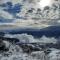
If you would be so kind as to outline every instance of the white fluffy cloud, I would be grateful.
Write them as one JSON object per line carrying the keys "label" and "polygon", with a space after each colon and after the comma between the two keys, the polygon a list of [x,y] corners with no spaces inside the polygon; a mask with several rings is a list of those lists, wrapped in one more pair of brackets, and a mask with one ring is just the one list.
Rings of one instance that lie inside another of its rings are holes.
{"label": "white fluffy cloud", "polygon": [[57,41],[54,37],[50,38],[43,36],[44,37],[40,38],[40,42],[49,43],[56,43]]}
{"label": "white fluffy cloud", "polygon": [[46,43],[56,43],[58,41],[56,39],[52,37],[53,38],[49,38],[44,36],[39,39],[37,37],[37,39],[32,36],[33,35],[23,34],[16,34],[14,35],[6,34],[4,37],[17,38],[21,41],[19,42],[31,43],[31,42],[35,42]]}
{"label": "white fluffy cloud", "polygon": [[6,34],[4,37],[16,38],[17,38],[21,41],[19,42],[26,43],[37,42],[37,41],[32,35],[22,34],[18,34],[14,35]]}

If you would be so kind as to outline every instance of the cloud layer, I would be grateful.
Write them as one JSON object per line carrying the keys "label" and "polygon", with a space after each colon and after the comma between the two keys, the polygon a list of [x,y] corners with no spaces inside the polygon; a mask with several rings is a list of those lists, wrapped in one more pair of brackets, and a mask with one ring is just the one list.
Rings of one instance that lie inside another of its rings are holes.
{"label": "cloud layer", "polygon": [[53,37],[49,38],[44,36],[40,38],[37,38],[37,40],[34,36],[26,34],[17,34],[13,35],[9,34],[5,34],[4,38],[5,37],[14,38],[16,38],[20,40],[20,42],[25,43],[33,43],[31,42],[35,43],[34,42],[47,43],[57,43],[57,39],[56,39]]}
{"label": "cloud layer", "polygon": [[[2,22],[9,23],[12,23],[18,26],[23,26],[30,27],[28,26],[36,27],[34,26],[41,28],[39,27],[44,27],[54,25],[60,25],[60,21],[59,23],[60,19],[59,18],[60,16],[59,11],[60,13],[59,8],[60,4],[58,0],[58,2],[54,1],[52,5],[53,6],[48,6],[44,7],[43,11],[40,6],[39,8],[39,4],[37,3],[41,0],[17,0],[19,1],[15,0],[4,0],[6,1],[1,0],[0,3],[1,1],[0,6],[0,22],[4,23]],[[3,18],[3,21],[2,20]],[[8,19],[8,22],[7,21]]]}

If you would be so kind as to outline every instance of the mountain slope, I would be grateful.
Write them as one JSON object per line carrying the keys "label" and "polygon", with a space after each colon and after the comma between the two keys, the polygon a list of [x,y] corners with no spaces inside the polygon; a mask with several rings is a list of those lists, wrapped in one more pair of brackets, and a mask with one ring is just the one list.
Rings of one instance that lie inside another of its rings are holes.
{"label": "mountain slope", "polygon": [[12,34],[21,34],[24,33],[22,34],[26,33],[30,35],[32,35],[36,37],[42,37],[44,35],[48,37],[59,37],[60,35],[60,26],[51,26],[46,28],[40,29],[19,29],[21,28],[10,30],[2,30],[1,32]]}

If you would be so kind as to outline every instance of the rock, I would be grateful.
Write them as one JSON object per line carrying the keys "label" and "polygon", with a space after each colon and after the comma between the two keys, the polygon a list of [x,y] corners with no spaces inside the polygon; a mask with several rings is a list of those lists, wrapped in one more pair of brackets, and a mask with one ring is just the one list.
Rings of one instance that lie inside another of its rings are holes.
{"label": "rock", "polygon": [[34,46],[36,45],[31,44],[27,43],[29,44],[20,44],[19,46],[22,48],[23,52],[30,53],[34,51],[40,51],[41,49],[41,48]]}
{"label": "rock", "polygon": [[2,41],[4,40],[0,39],[0,51],[8,51],[9,50],[6,46],[6,44]]}
{"label": "rock", "polygon": [[37,52],[32,52],[31,55],[34,59],[39,60],[37,59],[41,60],[45,60],[45,55],[44,51],[35,51]]}

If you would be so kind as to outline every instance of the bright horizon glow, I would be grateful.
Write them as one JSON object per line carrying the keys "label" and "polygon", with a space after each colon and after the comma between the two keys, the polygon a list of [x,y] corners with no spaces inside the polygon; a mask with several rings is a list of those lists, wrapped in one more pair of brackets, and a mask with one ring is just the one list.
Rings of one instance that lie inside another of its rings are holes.
{"label": "bright horizon glow", "polygon": [[52,0],[41,0],[39,3],[40,7],[43,8],[46,6],[50,6],[52,2],[50,1]]}

